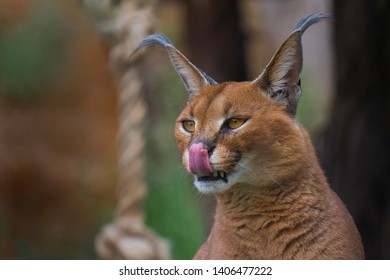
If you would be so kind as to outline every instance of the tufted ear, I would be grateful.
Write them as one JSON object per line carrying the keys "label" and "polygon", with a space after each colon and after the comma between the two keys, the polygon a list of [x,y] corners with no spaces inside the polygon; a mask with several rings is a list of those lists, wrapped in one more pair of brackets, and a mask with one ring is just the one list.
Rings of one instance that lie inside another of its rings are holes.
{"label": "tufted ear", "polygon": [[144,38],[142,41],[133,52],[133,54],[142,48],[149,45],[156,44],[164,46],[176,71],[179,75],[185,87],[189,94],[189,99],[191,99],[199,93],[202,88],[218,83],[210,77],[200,69],[191,63],[181,52],[177,50],[173,43],[165,36],[160,34],[153,34],[155,35],[150,35]]}
{"label": "tufted ear", "polygon": [[300,80],[300,76],[302,69],[302,42],[301,37],[305,30],[313,24],[319,21],[332,18],[329,14],[315,13],[307,16],[301,20],[293,31],[278,49],[260,76],[252,82],[254,85],[261,87],[268,97],[286,106],[286,110],[290,115],[295,116],[298,102],[301,93]]}

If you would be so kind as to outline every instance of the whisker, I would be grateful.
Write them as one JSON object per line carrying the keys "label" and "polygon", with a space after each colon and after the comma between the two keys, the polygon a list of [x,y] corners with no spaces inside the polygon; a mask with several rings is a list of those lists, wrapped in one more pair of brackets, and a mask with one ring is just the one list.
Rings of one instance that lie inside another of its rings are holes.
{"label": "whisker", "polygon": [[[241,161],[236,165],[239,166],[248,173],[254,177],[256,173],[251,171],[256,170],[259,168],[265,171],[265,172],[270,179],[274,182],[281,188],[283,188],[283,187],[276,179],[270,170],[269,170],[262,165],[257,163],[255,164],[252,163],[251,165],[243,164]],[[248,160],[251,158],[243,156],[242,159],[246,159]]]}
{"label": "whisker", "polygon": [[258,166],[263,169],[272,180],[273,181],[281,188],[283,189],[282,185],[277,181],[269,170],[260,165]]}

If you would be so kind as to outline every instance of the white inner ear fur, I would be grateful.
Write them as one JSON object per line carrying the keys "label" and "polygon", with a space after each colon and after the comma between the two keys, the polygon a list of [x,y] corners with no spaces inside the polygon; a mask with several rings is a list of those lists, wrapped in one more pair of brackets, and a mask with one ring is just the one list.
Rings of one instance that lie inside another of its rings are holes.
{"label": "white inner ear fur", "polygon": [[270,80],[273,90],[276,90],[285,88],[287,84],[291,83],[288,76],[288,72],[294,68],[299,61],[298,61],[296,57],[296,53],[295,49],[288,49],[283,53],[281,57],[279,57],[277,63],[272,67],[271,71],[271,75],[269,76]]}
{"label": "white inner ear fur", "polygon": [[190,96],[194,96],[199,93],[201,89],[210,85],[206,79],[188,59],[179,51],[171,46],[167,46],[167,50],[170,57],[172,63],[180,77]]}

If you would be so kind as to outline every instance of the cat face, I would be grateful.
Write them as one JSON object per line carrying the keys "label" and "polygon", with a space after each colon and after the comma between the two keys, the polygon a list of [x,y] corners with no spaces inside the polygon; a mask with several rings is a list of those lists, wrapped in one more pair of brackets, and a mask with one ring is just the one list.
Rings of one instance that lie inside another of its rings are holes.
{"label": "cat face", "polygon": [[176,121],[175,136],[178,148],[182,155],[182,162],[187,171],[194,174],[196,187],[203,193],[221,192],[239,184],[249,186],[281,185],[283,181],[297,174],[306,160],[302,158],[304,149],[310,148],[305,131],[296,123],[294,118],[300,94],[300,75],[302,68],[302,47],[301,36],[308,27],[321,20],[329,19],[329,15],[319,13],[309,15],[301,20],[293,31],[278,49],[260,76],[252,82],[230,82],[219,84],[188,60],[174,45],[168,38],[160,34],[156,34],[145,37],[133,53],[148,45],[157,44],[165,48],[175,69],[179,75],[189,95],[189,102]]}
{"label": "cat face", "polygon": [[238,184],[255,186],[281,183],[292,170],[297,161],[297,149],[301,149],[300,139],[301,129],[287,113],[284,106],[270,99],[257,86],[250,82],[224,83],[207,87],[188,103],[177,119],[175,130],[175,137],[178,148],[182,156],[182,162],[185,169],[194,175],[194,183],[197,189],[203,193],[222,192]]}

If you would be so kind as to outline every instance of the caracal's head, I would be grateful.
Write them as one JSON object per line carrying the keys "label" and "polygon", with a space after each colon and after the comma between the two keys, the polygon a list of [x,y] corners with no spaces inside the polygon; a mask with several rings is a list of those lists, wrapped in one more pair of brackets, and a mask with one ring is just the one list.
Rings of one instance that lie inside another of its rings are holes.
{"label": "caracal's head", "polygon": [[175,68],[189,93],[188,103],[177,119],[175,129],[175,138],[185,169],[194,175],[194,184],[200,192],[207,193],[222,192],[230,188],[240,185],[256,187],[268,185],[281,184],[300,169],[305,160],[303,151],[308,148],[305,133],[297,123],[294,117],[301,92],[300,83],[300,75],[302,67],[302,56],[301,35],[308,27],[319,20],[328,19],[329,15],[319,14],[312,14],[303,19],[280,47],[260,76],[252,82],[228,82],[219,84],[190,62],[182,53],[177,50],[169,39],[162,35],[152,35],[145,38],[138,48],[157,43],[165,47]]}
{"label": "caracal's head", "polygon": [[223,191],[239,183],[256,186],[279,182],[282,175],[291,172],[300,155],[297,150],[302,149],[301,136],[301,131],[294,121],[285,111],[286,107],[278,104],[266,97],[265,92],[255,84],[250,82],[234,83],[229,82],[208,87],[203,90],[189,102],[176,121],[175,136],[178,147],[182,155],[182,161],[186,170],[194,174],[194,182],[198,190],[205,193]]}

